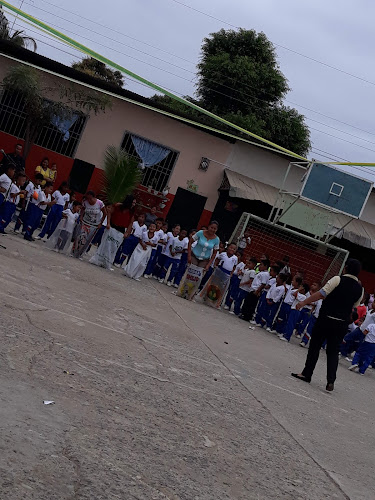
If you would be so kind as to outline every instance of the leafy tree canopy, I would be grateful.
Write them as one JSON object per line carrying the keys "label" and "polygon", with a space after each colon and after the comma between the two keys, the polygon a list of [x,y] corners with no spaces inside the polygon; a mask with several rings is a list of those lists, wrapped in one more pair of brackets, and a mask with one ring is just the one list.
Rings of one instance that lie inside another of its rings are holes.
{"label": "leafy tree canopy", "polygon": [[[242,127],[301,155],[306,155],[311,146],[309,130],[302,115],[298,111],[283,104],[283,99],[290,89],[286,78],[279,67],[275,48],[264,33],[258,33],[253,30],[222,30],[204,39],[202,47],[202,56],[198,66],[196,100],[188,96],[187,99],[195,102],[202,107]],[[176,111],[183,112],[214,127],[238,133],[208,117],[204,117],[196,111],[168,97],[155,95],[152,99],[156,102],[164,104]]]}
{"label": "leafy tree canopy", "polygon": [[0,6],[0,39],[9,41],[20,47],[27,48],[31,47],[35,53],[37,48],[37,44],[35,40],[31,37],[27,36],[23,30],[14,30],[12,33],[9,27],[9,23],[3,12],[2,8]]}
{"label": "leafy tree canopy", "polygon": [[82,61],[72,64],[72,68],[83,72],[92,76],[103,80],[109,83],[118,87],[122,88],[124,84],[124,78],[121,72],[113,70],[100,61],[97,60],[91,57],[84,57]]}

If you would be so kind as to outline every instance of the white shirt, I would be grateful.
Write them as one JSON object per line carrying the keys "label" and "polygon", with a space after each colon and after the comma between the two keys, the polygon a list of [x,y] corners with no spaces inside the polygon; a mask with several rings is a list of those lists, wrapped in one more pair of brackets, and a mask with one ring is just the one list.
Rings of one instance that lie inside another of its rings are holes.
{"label": "white shirt", "polygon": [[64,226],[62,229],[69,232],[73,232],[76,222],[79,217],[79,213],[74,213],[69,209],[63,210],[63,214],[68,218],[64,219]]}
{"label": "white shirt", "polygon": [[138,221],[134,221],[132,225],[132,234],[136,237],[141,239],[143,235],[144,232],[147,231],[147,227],[144,223],[141,227],[140,224],[139,225]]}
{"label": "white shirt", "polygon": [[[37,205],[41,202],[39,201],[44,201],[44,197],[42,200],[40,197],[42,192],[44,196],[44,192],[42,190],[41,186],[34,186],[34,188],[31,194],[30,199],[30,203]],[[38,197],[36,200],[33,196],[34,192],[37,192],[38,196]]]}
{"label": "white shirt", "polygon": [[267,293],[266,298],[273,301],[274,303],[278,303],[282,298],[284,293],[285,293],[285,289],[284,285],[281,285],[277,286],[275,282],[270,288]]}
{"label": "white shirt", "polygon": [[[145,242],[145,243],[149,242],[153,244],[157,244],[158,240],[159,242],[159,238],[155,231],[153,238],[152,236],[151,240],[148,235],[148,231],[146,228],[146,231],[143,231],[141,236],[140,237],[141,241]],[[142,225],[141,227],[143,227]]]}
{"label": "white shirt", "polygon": [[25,188],[26,194],[26,201],[30,200],[33,196],[34,190],[35,192],[35,188],[34,184],[30,181],[29,182]]}
{"label": "white shirt", "polygon": [[176,237],[175,237],[172,243],[172,251],[175,252],[179,252],[174,257],[174,259],[180,260],[182,255],[182,251],[186,250],[188,247],[189,239],[184,237],[181,241],[178,236]]}
{"label": "white shirt", "polygon": [[251,238],[249,237],[246,238],[244,237],[238,239],[238,248],[243,249],[244,249],[249,245],[251,244]]}
{"label": "white shirt", "polygon": [[[304,309],[307,309],[311,311],[313,307],[314,303],[310,303],[312,304],[306,305],[302,308]],[[310,292],[307,292],[306,294],[306,298],[310,297],[311,293],[310,295]]]}
{"label": "white shirt", "polygon": [[238,258],[236,255],[228,256],[227,252],[223,252],[219,254],[218,259],[218,266],[223,268],[224,270],[232,272],[235,267],[238,263]]}
{"label": "white shirt", "polygon": [[245,263],[244,262],[240,262],[236,267],[234,273],[234,275],[239,275],[239,273],[243,271],[245,267]]}
{"label": "white shirt", "polygon": [[[62,194],[59,190],[56,190],[52,195],[55,200],[57,205],[65,206],[66,202],[69,202],[70,198],[70,195],[67,193],[63,195]],[[89,205],[88,202],[87,205]]]}
{"label": "white shirt", "polygon": [[49,193],[46,197],[46,195],[44,191],[41,191],[38,197],[39,208],[43,210],[45,210],[47,206],[46,201],[47,203],[52,201],[51,196]]}
{"label": "white shirt", "polygon": [[296,298],[294,298],[291,308],[292,309],[296,309],[296,305],[300,302],[306,299],[306,295],[302,294],[298,292],[296,296]]}
{"label": "white shirt", "polygon": [[158,229],[160,230],[155,231],[154,235],[158,237],[158,242],[163,239],[163,238],[165,234],[163,230],[162,229]]}
{"label": "white shirt", "polygon": [[3,195],[5,200],[7,200],[9,195],[10,189],[12,182],[12,181],[8,176],[8,175],[4,173],[0,177],[0,186],[6,190],[5,192],[0,193],[1,194]]}
{"label": "white shirt", "polygon": [[166,243],[162,250],[162,254],[168,256],[166,257],[171,257],[170,248],[173,242],[175,237],[172,232],[168,232],[166,235]]}
{"label": "white shirt", "polygon": [[[13,183],[12,182],[10,189],[10,194],[15,194],[20,193],[20,188]],[[13,203],[17,205],[19,202],[20,196],[19,198],[19,195],[15,197],[14,198],[10,196],[9,197],[9,202]]]}
{"label": "white shirt", "polygon": [[315,302],[315,308],[313,314],[315,318],[318,318],[322,304],[323,300],[321,299],[319,299],[319,300]]}
{"label": "white shirt", "polygon": [[362,324],[361,324],[360,328],[362,332],[366,329],[367,329],[369,325],[375,323],[375,311],[373,310],[372,310],[367,313],[365,318]]}
{"label": "white shirt", "polygon": [[256,273],[254,269],[246,269],[246,267],[243,271],[243,275],[241,279],[240,286],[241,289],[246,291],[249,292],[251,291],[251,284],[244,285],[244,283],[245,283],[253,278],[254,279],[256,275]]}
{"label": "white shirt", "polygon": [[367,328],[368,332],[365,337],[364,341],[367,342],[371,343],[375,343],[375,324],[370,324]]}
{"label": "white shirt", "polygon": [[[83,223],[93,226],[98,226],[102,219],[103,215],[102,208],[104,207],[104,203],[101,200],[97,199],[95,203],[92,205],[86,200],[83,202],[84,212],[82,220],[83,220]],[[68,199],[69,201],[69,194]]]}
{"label": "white shirt", "polygon": [[294,289],[290,284],[287,293],[285,297],[284,302],[289,305],[293,305],[292,304],[294,300],[294,296],[292,294],[298,289]]}
{"label": "white shirt", "polygon": [[271,276],[268,280],[266,287],[266,289],[268,289],[273,285],[276,283],[276,278],[271,278]]}
{"label": "white shirt", "polygon": [[270,277],[269,272],[267,271],[263,271],[256,274],[251,286],[251,291],[256,291],[261,285],[265,285],[267,284]]}

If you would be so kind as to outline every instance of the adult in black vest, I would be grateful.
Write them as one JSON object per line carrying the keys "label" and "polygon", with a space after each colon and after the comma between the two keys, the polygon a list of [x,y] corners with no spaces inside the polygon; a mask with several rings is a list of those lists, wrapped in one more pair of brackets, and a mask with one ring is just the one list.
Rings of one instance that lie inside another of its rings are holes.
{"label": "adult in black vest", "polygon": [[327,383],[326,390],[331,392],[334,388],[334,384],[338,365],[339,347],[347,331],[353,307],[359,305],[364,293],[362,286],[357,279],[361,269],[361,263],[357,260],[353,259],[349,259],[345,267],[343,276],[336,276],[329,280],[323,288],[298,304],[297,308],[301,310],[304,306],[323,298],[323,300],[319,315],[311,335],[311,339],[304,370],[300,374],[292,373],[292,376],[309,383],[319,357],[321,347],[324,341],[327,340],[326,352],[327,358]]}

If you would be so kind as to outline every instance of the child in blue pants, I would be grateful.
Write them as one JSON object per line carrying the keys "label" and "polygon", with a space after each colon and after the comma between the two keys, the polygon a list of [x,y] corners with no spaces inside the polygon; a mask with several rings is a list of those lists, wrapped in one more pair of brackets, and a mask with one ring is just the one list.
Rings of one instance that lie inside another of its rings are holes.
{"label": "child in blue pants", "polygon": [[375,355],[375,324],[371,323],[364,331],[365,339],[360,345],[353,359],[352,364],[349,368],[350,371],[354,371],[358,368],[359,374],[363,375],[373,360]]}
{"label": "child in blue pants", "polygon": [[52,206],[55,202],[51,200],[51,194],[53,190],[53,184],[51,181],[47,181],[44,187],[44,189],[38,192],[38,198],[37,200],[33,198],[29,203],[28,212],[25,230],[24,239],[30,241],[34,241],[32,236],[34,231],[38,228],[40,224],[45,210],[47,206]]}
{"label": "child in blue pants", "polygon": [[25,197],[23,207],[20,212],[18,217],[14,228],[14,232],[19,233],[20,228],[23,223],[23,232],[25,232],[27,226],[28,216],[30,215],[29,208],[30,204],[32,200],[36,201],[34,196],[38,196],[42,189],[41,184],[44,179],[43,175],[39,173],[36,173],[34,183],[30,181],[25,188]]}
{"label": "child in blue pants", "polygon": [[146,215],[142,214],[138,216],[138,220],[133,222],[131,234],[124,239],[117,252],[114,261],[114,265],[117,267],[121,267],[127,257],[130,258],[138,244],[141,239],[143,232],[148,230],[144,222]]}
{"label": "child in blue pants", "polygon": [[294,299],[294,294],[302,284],[302,278],[299,276],[294,276],[291,284],[287,292],[284,300],[280,308],[275,325],[275,330],[279,335],[284,333],[288,319]]}
{"label": "child in blue pants", "polygon": [[322,300],[321,299],[314,303],[313,304],[313,310],[310,316],[309,322],[307,326],[306,331],[303,336],[300,344],[302,347],[306,347],[310,340],[312,331],[319,315],[320,309],[322,304]]}
{"label": "child in blue pants", "polygon": [[55,202],[51,207],[50,211],[47,216],[47,218],[41,232],[36,239],[43,239],[46,234],[48,239],[55,230],[62,218],[62,212],[66,207],[69,201],[70,197],[68,191],[68,182],[63,182],[58,189],[52,195],[53,201]]}
{"label": "child in blue pants", "polygon": [[308,284],[302,284],[296,292],[293,292],[292,296],[294,296],[294,300],[291,309],[287,322],[284,334],[279,335],[280,340],[289,342],[295,328],[299,320],[300,316],[300,311],[296,309],[296,305],[301,301],[305,300],[308,289]]}
{"label": "child in blue pants", "polygon": [[19,172],[17,176],[15,183],[12,183],[10,187],[7,199],[3,203],[0,208],[0,233],[5,234],[5,229],[11,221],[20,197],[20,194],[23,193],[19,188],[26,182],[26,176],[23,172]]}
{"label": "child in blue pants", "polygon": [[287,290],[285,286],[288,277],[285,273],[280,273],[276,278],[276,283],[272,285],[267,293],[266,298],[266,302],[264,318],[261,319],[264,321],[267,327],[267,331],[273,331],[273,326],[275,317],[280,305],[280,301],[285,297]]}
{"label": "child in blue pants", "polygon": [[[314,304],[310,304],[304,307],[301,311],[300,319],[296,329],[297,330],[296,337],[301,339],[312,315],[313,305]],[[306,298],[312,294],[321,289],[321,283],[314,282],[311,286],[309,291],[306,295]]]}
{"label": "child in blue pants", "polygon": [[161,253],[163,247],[163,243],[166,236],[167,230],[168,227],[163,218],[157,218],[155,223],[156,227],[155,235],[158,239],[158,243],[156,247],[152,249],[149,261],[148,261],[144,275],[145,278],[149,278],[154,272],[155,266],[158,260]]}
{"label": "child in blue pants", "polygon": [[[230,310],[231,306],[234,302],[238,294],[240,282],[241,282],[242,272],[245,267],[245,262],[243,261],[237,265],[235,270],[231,278],[230,284],[228,290],[227,296],[226,297],[224,309],[226,310]],[[241,253],[237,252],[237,256],[240,261],[241,258]]]}
{"label": "child in blue pants", "polygon": [[267,306],[267,293],[276,282],[276,277],[280,269],[278,266],[271,266],[269,271],[270,277],[268,283],[265,288],[262,292],[257,306],[255,317],[255,321],[258,326],[263,327],[266,321],[265,318]]}
{"label": "child in blue pants", "polygon": [[252,259],[247,258],[245,263],[245,267],[242,272],[242,275],[237,296],[235,299],[234,312],[230,314],[235,314],[236,316],[240,315],[243,303],[250,291],[252,282],[256,274],[254,269],[257,264],[257,259],[251,258]]}

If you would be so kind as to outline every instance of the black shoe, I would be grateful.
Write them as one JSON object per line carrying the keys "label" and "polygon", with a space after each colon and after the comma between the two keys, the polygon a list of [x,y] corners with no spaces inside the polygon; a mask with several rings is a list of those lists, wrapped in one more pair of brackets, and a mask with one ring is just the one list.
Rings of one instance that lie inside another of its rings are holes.
{"label": "black shoe", "polygon": [[31,241],[32,242],[36,240],[30,236],[29,236],[25,234],[24,239],[28,241]]}
{"label": "black shoe", "polygon": [[327,383],[326,387],[326,391],[331,392],[334,390],[334,383]]}
{"label": "black shoe", "polygon": [[306,378],[302,375],[295,373],[291,373],[291,374],[293,377],[298,379],[307,383],[309,383],[312,381]]}

